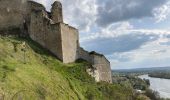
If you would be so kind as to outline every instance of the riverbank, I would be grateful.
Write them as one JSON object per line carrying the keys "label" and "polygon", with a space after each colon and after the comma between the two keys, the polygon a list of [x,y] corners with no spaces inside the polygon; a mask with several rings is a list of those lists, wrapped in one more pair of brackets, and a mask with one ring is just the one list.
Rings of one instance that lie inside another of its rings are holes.
{"label": "riverbank", "polygon": [[143,75],[139,76],[139,78],[144,79],[149,79],[150,83],[150,87],[149,88],[155,91],[159,92],[161,98],[170,98],[170,87],[169,82],[170,84],[170,79],[166,79],[158,78],[150,77],[147,75]]}
{"label": "riverbank", "polygon": [[151,73],[147,76],[157,78],[170,79],[170,73],[168,72],[153,72],[155,73]]}

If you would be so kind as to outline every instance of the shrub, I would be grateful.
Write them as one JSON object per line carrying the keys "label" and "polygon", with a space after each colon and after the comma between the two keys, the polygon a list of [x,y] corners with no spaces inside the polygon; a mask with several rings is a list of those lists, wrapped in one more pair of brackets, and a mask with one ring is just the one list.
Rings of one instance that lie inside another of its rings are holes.
{"label": "shrub", "polygon": [[152,89],[147,89],[145,95],[147,96],[152,100],[160,100],[160,96],[158,92],[156,91],[150,90]]}
{"label": "shrub", "polygon": [[142,95],[138,95],[135,100],[150,100],[150,98],[146,97],[148,96]]}

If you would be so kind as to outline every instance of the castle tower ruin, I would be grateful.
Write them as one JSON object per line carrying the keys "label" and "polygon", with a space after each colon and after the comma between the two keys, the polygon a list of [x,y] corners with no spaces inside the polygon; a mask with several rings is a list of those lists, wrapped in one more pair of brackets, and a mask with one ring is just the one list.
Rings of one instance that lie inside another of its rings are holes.
{"label": "castle tower ruin", "polygon": [[59,1],[55,1],[52,5],[51,12],[51,18],[54,22],[55,23],[59,23],[57,22],[63,23],[63,18],[62,9],[62,5]]}
{"label": "castle tower ruin", "polygon": [[60,2],[56,1],[52,6],[52,12],[47,12],[42,5],[40,5],[37,3],[33,1],[29,1],[29,7],[31,10],[30,16],[31,15],[30,19],[29,32],[29,36],[35,41],[42,45],[42,46],[50,51],[59,59],[64,63],[68,63],[75,62],[75,61],[77,58],[77,51],[79,44],[79,33],[77,29],[67,24],[63,23],[62,9],[62,6]]}
{"label": "castle tower ruin", "polygon": [[19,33],[18,31],[15,33],[21,34],[23,34],[23,30],[27,30],[26,31],[31,39],[35,41],[55,55],[58,59],[64,63],[70,63],[74,62],[78,59],[82,59],[85,60],[91,64],[91,66],[87,71],[91,76],[95,78],[96,81],[103,81],[111,83],[112,81],[112,75],[110,66],[110,62],[108,61],[104,55],[94,52],[89,52],[80,47],[79,42],[79,33],[77,29],[64,23],[63,20],[62,9],[62,5],[60,2],[56,1],[52,4],[51,12],[47,12],[44,6],[43,5],[31,0],[0,0],[0,34],[7,30],[8,31],[12,32],[12,33],[17,30],[21,30],[21,32]]}

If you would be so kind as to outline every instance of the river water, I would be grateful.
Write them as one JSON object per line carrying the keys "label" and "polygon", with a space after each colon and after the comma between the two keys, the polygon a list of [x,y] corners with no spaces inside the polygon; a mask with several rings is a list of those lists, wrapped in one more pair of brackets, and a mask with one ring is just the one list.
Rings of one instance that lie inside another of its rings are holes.
{"label": "river water", "polygon": [[144,79],[149,79],[150,81],[150,87],[151,89],[156,91],[159,92],[160,96],[163,98],[170,98],[170,79],[166,79],[156,78],[149,77],[148,75],[142,75],[138,77],[143,79],[146,78]]}

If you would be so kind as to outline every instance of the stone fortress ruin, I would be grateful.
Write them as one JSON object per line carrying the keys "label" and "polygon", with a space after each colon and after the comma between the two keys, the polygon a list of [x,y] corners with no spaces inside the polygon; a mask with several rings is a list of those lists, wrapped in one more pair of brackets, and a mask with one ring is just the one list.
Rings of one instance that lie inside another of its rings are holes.
{"label": "stone fortress ruin", "polygon": [[70,63],[74,62],[78,59],[82,59],[87,61],[92,64],[92,68],[87,69],[87,72],[93,77],[94,77],[97,82],[99,81],[103,81],[111,83],[112,81],[112,77],[110,63],[106,58],[104,55],[96,53],[97,52],[89,52],[80,47],[79,42],[79,33],[77,29],[63,22],[62,5],[59,1],[55,1],[52,5],[51,12],[46,11],[45,7],[43,5],[33,1],[23,0],[0,0],[0,33],[7,34],[17,34],[19,33],[24,36],[27,35],[33,40],[40,44],[43,47],[47,49],[55,55],[58,59],[64,63]]}

